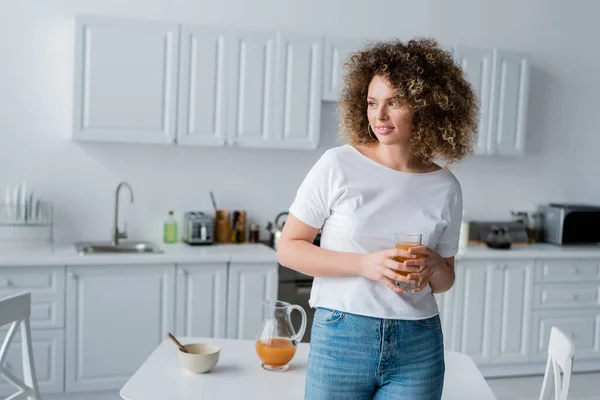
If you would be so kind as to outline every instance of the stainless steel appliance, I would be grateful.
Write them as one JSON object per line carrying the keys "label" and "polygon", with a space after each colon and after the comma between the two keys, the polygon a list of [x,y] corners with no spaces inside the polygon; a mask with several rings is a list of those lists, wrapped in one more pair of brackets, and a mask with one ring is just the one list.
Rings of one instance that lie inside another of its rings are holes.
{"label": "stainless steel appliance", "polygon": [[584,204],[553,203],[540,207],[540,211],[543,234],[543,241],[558,245],[567,245],[600,244],[600,206]]}
{"label": "stainless steel appliance", "polygon": [[186,243],[193,245],[212,244],[213,242],[214,223],[212,214],[196,211],[189,211],[184,213],[183,233],[182,240]]}
{"label": "stainless steel appliance", "polygon": [[[309,342],[314,315],[315,310],[310,307],[309,303],[310,293],[313,281],[313,277],[301,273],[283,266],[279,263],[279,276],[278,299],[280,300],[299,305],[305,309],[307,316],[307,326],[302,342]],[[299,328],[301,321],[301,315],[297,312],[291,313],[291,321],[296,330]],[[313,242],[315,245],[320,246],[320,234],[318,234]]]}

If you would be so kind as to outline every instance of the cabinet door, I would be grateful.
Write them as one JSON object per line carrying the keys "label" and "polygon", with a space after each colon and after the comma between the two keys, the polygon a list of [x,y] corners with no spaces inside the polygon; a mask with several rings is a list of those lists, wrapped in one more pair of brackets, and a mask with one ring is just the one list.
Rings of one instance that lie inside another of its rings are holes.
{"label": "cabinet door", "polygon": [[233,145],[249,147],[267,147],[272,134],[273,124],[272,116],[275,87],[276,50],[277,36],[276,32],[266,32],[243,30],[235,30],[233,34],[232,59],[232,69],[230,93],[230,104],[228,122],[228,143]]}
{"label": "cabinet door", "polygon": [[494,302],[493,313],[493,319],[491,359],[492,363],[519,363],[528,361],[530,352],[531,314],[533,304],[533,282],[534,260],[518,260],[510,261],[506,260],[495,264],[493,271],[493,286],[492,297]]}
{"label": "cabinet door", "polygon": [[343,86],[344,68],[345,63],[354,50],[361,47],[363,40],[354,38],[326,37],[324,47],[324,67],[323,84],[322,99],[325,101],[337,101],[340,97]]}
{"label": "cabinet door", "polygon": [[548,347],[551,328],[555,326],[564,332],[573,341],[575,348],[575,355],[576,359],[600,359],[600,310],[596,309],[588,310],[547,310],[534,312],[533,319],[533,333],[531,337],[532,345],[532,361],[545,361],[548,356]]}
{"label": "cabinet door", "polygon": [[491,50],[459,47],[455,47],[454,60],[461,66],[465,73],[467,79],[472,86],[480,102],[480,114],[478,134],[474,153],[478,155],[488,154],[491,150],[492,143],[489,136],[489,120],[491,79],[492,61],[493,51]]}
{"label": "cabinet door", "polygon": [[178,264],[176,314],[177,336],[188,336],[225,338],[227,275],[227,263],[212,263],[210,264]]}
{"label": "cabinet door", "polygon": [[230,67],[231,45],[231,31],[227,29],[212,28],[193,25],[183,25],[182,29],[181,64],[181,76],[179,82],[179,105],[178,109],[179,121],[177,129],[177,143],[187,145],[210,145],[221,146],[225,144],[227,124],[226,106],[228,99],[227,95]]}
{"label": "cabinet door", "polygon": [[280,34],[277,49],[277,60],[276,91],[273,116],[273,128],[269,137],[271,147],[283,148],[312,149],[316,148],[319,142],[321,118],[322,64],[322,58],[323,46],[321,37],[302,35]]}
{"label": "cabinet door", "polygon": [[490,354],[493,324],[493,288],[494,284],[492,272],[493,268],[493,261],[487,260],[460,260],[457,264],[457,277],[460,281],[458,289],[462,295],[458,303],[457,321],[458,325],[457,330],[456,351],[470,355],[477,364],[481,365],[490,363]]}
{"label": "cabinet door", "polygon": [[490,136],[493,141],[492,151],[496,154],[509,156],[520,155],[524,153],[529,85],[529,62],[526,55],[518,52],[494,50],[492,74],[493,80],[491,93],[490,116],[491,125],[490,130]]}
{"label": "cabinet door", "polygon": [[65,312],[65,266],[56,267],[44,266],[19,266],[17,267],[3,267],[1,272],[0,281],[0,298],[20,293],[25,291],[31,293],[31,310],[30,323],[32,329],[45,328],[64,328]]}
{"label": "cabinet door", "polygon": [[264,317],[264,310],[263,301],[268,300],[276,300],[278,287],[278,264],[242,263],[231,263],[229,276],[228,297],[227,338],[255,340]]}
{"label": "cabinet door", "polygon": [[[64,329],[48,329],[46,330],[32,330],[31,333],[34,358],[34,363],[39,387],[42,394],[53,393],[60,393],[64,391],[64,357],[65,333]],[[22,351],[21,340],[21,332],[19,331],[14,337],[7,354],[4,366],[17,377],[23,377]],[[15,388],[3,379],[0,382],[0,396],[3,397],[16,392]],[[0,333],[0,338],[4,338],[5,332]]]}
{"label": "cabinet door", "polygon": [[174,327],[174,265],[146,265],[124,266],[96,266],[67,267],[67,277],[66,388],[68,392],[76,392],[119,389],[142,364],[156,347]]}
{"label": "cabinet door", "polygon": [[179,38],[179,29],[177,23],[145,21],[89,16],[78,16],[76,20],[75,35],[73,125],[74,139],[115,142],[167,143],[173,142],[175,134]]}

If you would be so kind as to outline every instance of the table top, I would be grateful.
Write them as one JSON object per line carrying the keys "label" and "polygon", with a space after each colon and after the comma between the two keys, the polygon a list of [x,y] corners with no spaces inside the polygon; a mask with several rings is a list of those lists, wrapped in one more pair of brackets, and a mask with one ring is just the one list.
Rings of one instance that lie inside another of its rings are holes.
{"label": "table top", "polygon": [[[210,343],[221,347],[220,360],[213,370],[205,374],[194,374],[182,368],[179,363],[177,347],[169,340],[163,341],[123,387],[120,394],[124,400],[158,400],[171,399],[175,400],[226,399],[303,399],[305,378],[309,349],[309,344],[301,342],[287,372],[273,372],[262,369],[260,361],[255,351],[254,341],[244,340],[184,337],[179,339],[183,344],[196,343]],[[463,354],[452,352],[445,352],[446,372],[442,400],[455,400],[469,398],[475,398],[479,400],[495,400],[493,393],[471,358]]]}

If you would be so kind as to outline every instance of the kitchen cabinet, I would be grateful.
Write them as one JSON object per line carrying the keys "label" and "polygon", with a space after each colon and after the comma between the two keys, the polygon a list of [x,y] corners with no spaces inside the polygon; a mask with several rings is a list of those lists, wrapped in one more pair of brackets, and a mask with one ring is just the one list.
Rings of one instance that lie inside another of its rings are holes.
{"label": "kitchen cabinet", "polygon": [[224,338],[226,334],[225,329],[226,325],[227,275],[228,270],[227,263],[204,263],[200,264],[181,264],[177,265],[176,298],[176,335],[180,336],[211,337]]}
{"label": "kitchen cabinet", "polygon": [[457,275],[458,280],[457,289],[462,295],[457,303],[456,320],[458,324],[456,345],[457,351],[469,354],[478,365],[526,362],[529,357],[529,345],[531,313],[533,294],[533,283],[534,265],[533,260],[460,260],[457,264],[458,268]]}
{"label": "kitchen cabinet", "polygon": [[456,305],[456,321],[457,325],[455,341],[455,350],[470,355],[478,365],[490,363],[491,342],[493,325],[493,279],[492,272],[494,268],[494,260],[460,260],[457,264],[455,289],[460,295]]}
{"label": "kitchen cabinet", "polygon": [[100,265],[96,266],[67,266],[66,376],[66,392],[76,392],[117,389],[124,384],[156,347],[174,327],[174,265]]}
{"label": "kitchen cabinet", "polygon": [[[61,393],[64,389],[64,337],[65,333],[64,329],[42,329],[31,331],[33,354],[34,352],[34,363],[40,392],[44,394],[49,393]],[[14,337],[7,354],[4,366],[17,377],[23,377],[22,358],[21,334],[20,330]],[[16,390],[11,384],[4,380],[0,380],[0,396],[4,398],[10,394],[14,394]]]}
{"label": "kitchen cabinet", "polygon": [[528,362],[530,351],[531,319],[533,295],[533,276],[535,266],[533,260],[497,260],[491,273],[493,283],[492,287],[493,309],[492,313],[491,362],[496,364]]}
{"label": "kitchen cabinet", "polygon": [[178,119],[177,132],[177,143],[183,145],[223,146],[227,138],[227,104],[230,99],[228,91],[229,77],[231,63],[232,31],[226,28],[218,28],[184,24],[181,28],[181,41],[180,66]]}
{"label": "kitchen cabinet", "polygon": [[345,63],[353,51],[361,47],[365,42],[365,40],[356,38],[334,37],[330,36],[325,38],[324,43],[324,57],[322,99],[325,101],[338,101],[340,97],[343,86],[344,68]]}
{"label": "kitchen cabinet", "polygon": [[31,307],[30,324],[32,330],[51,328],[64,328],[65,318],[65,275],[64,266],[57,267],[35,266],[20,266],[16,267],[3,267],[0,273],[0,298],[27,292],[31,292]]}
{"label": "kitchen cabinet", "polygon": [[175,139],[179,42],[179,25],[171,22],[136,20],[78,15],[75,20],[74,87],[73,100],[73,136],[75,140],[92,141],[146,143],[172,143]]}
{"label": "kitchen cabinet", "polygon": [[276,72],[277,33],[248,30],[235,30],[233,34],[233,43],[231,85],[230,90],[229,115],[228,144],[244,147],[258,147],[269,146],[273,139],[273,114]]}
{"label": "kitchen cabinet", "polygon": [[278,291],[278,264],[266,263],[252,263],[232,262],[229,268],[227,330],[227,337],[237,339],[255,339],[259,333],[260,326],[264,318],[264,301],[276,300]]}
{"label": "kitchen cabinet", "polygon": [[280,33],[278,37],[276,87],[274,107],[274,119],[270,141],[277,148],[315,149],[319,143],[321,118],[322,64],[323,45],[321,36],[297,35]]}
{"label": "kitchen cabinet", "polygon": [[474,150],[474,155],[484,155],[490,153],[491,143],[489,136],[490,104],[490,97],[492,77],[492,68],[493,50],[489,49],[468,48],[457,46],[454,52],[454,58],[456,63],[463,69],[466,78],[469,82],[478,98],[480,110],[477,137]]}
{"label": "kitchen cabinet", "polygon": [[528,102],[530,65],[528,55],[520,52],[494,49],[469,48],[457,46],[454,52],[454,59],[462,67],[480,102],[480,112],[477,138],[474,153],[480,155],[518,156],[524,155]]}

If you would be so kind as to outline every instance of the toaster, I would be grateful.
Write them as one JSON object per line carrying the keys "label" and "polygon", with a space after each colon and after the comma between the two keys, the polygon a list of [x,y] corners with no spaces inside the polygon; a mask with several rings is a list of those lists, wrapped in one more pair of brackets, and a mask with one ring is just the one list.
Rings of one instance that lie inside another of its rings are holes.
{"label": "toaster", "polygon": [[214,237],[213,233],[214,231],[214,222],[213,215],[199,211],[189,211],[184,213],[184,223],[182,241],[191,245],[199,245],[212,244]]}
{"label": "toaster", "polygon": [[543,241],[558,245],[573,245],[596,244],[600,244],[600,206],[581,204],[568,204],[553,203],[540,207],[540,213],[543,232]]}

